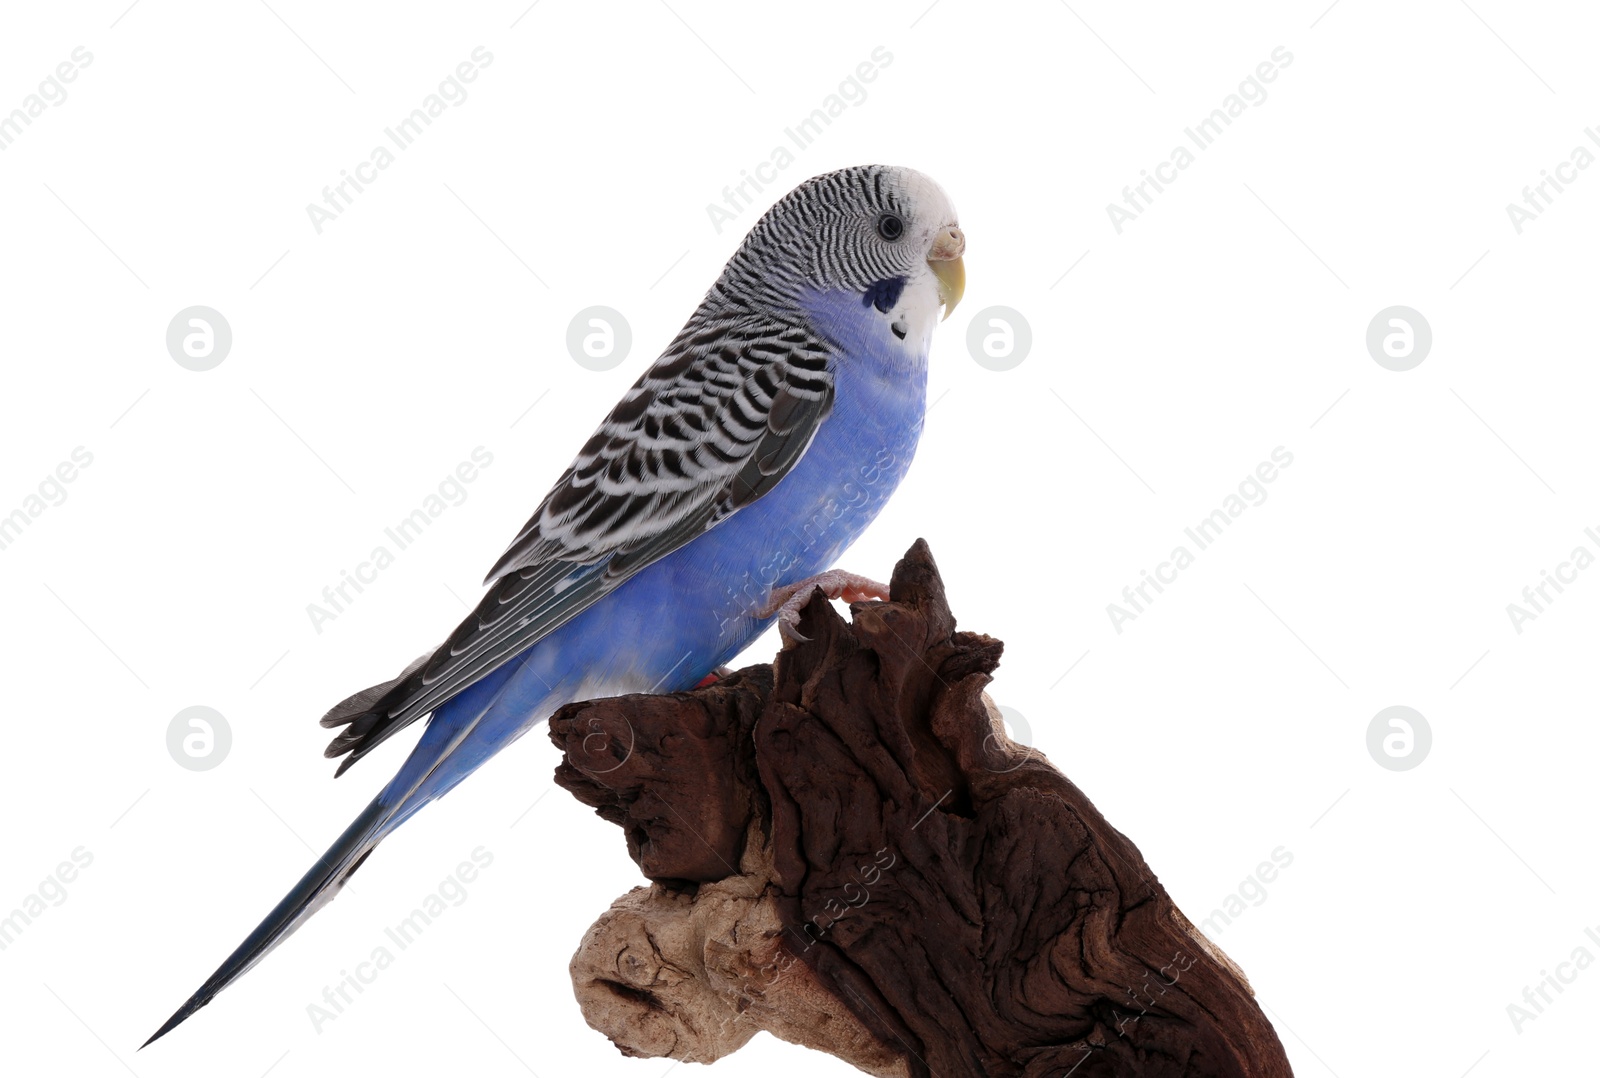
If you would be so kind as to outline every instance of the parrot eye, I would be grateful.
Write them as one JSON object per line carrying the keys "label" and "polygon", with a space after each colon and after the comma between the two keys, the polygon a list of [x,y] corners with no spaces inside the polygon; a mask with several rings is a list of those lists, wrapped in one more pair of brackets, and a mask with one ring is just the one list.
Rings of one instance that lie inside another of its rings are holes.
{"label": "parrot eye", "polygon": [[885,213],[878,219],[877,230],[880,237],[889,242],[893,242],[899,239],[904,233],[904,223],[900,217],[892,213]]}

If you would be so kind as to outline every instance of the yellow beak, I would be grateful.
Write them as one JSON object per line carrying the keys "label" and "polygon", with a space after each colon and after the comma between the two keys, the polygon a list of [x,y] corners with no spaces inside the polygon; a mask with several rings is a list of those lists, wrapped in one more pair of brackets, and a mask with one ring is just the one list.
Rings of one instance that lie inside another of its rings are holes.
{"label": "yellow beak", "polygon": [[937,281],[939,298],[944,307],[944,320],[948,318],[964,295],[965,273],[962,258],[965,247],[964,233],[956,226],[950,226],[939,234],[929,252],[927,261]]}

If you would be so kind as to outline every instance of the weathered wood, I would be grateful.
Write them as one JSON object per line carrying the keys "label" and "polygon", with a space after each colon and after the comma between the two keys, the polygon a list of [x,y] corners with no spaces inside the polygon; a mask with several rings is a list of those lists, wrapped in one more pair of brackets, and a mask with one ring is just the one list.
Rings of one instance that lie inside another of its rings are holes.
{"label": "weathered wood", "polygon": [[1000,658],[1000,641],[957,630],[928,547],[919,540],[894,570],[889,603],[855,603],[848,625],[817,592],[799,625],[809,641],[700,690],[668,696],[632,696],[570,705],[551,719],[550,736],[566,755],[556,781],[624,830],[629,853],[652,883],[621,898],[587,933],[570,969],[584,1017],[628,1054],[709,1062],[737,1049],[759,1029],[834,1054],[869,1073],[888,1076],[1028,1076],[1032,1078],[1279,1078],[1292,1074],[1280,1044],[1239,970],[1179,912],[1137,850],[1043,754],[1010,741],[984,689]]}

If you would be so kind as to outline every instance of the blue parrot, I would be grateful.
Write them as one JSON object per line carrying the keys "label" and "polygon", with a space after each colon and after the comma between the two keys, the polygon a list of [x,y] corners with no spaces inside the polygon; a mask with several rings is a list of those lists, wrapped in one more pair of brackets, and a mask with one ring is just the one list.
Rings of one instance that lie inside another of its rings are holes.
{"label": "blue parrot", "polygon": [[340,729],[325,755],[343,757],[337,775],[414,721],[431,715],[419,742],[391,780],[249,936],[145,1044],[170,1032],[263,958],[338,891],[380,840],[567,702],[629,693],[686,691],[723,665],[776,620],[787,641],[796,638],[800,609],[818,585],[833,599],[888,598],[884,585],[830,568],[885,504],[909,468],[924,422],[929,346],[941,306],[947,315],[963,295],[965,239],[947,194],[928,176],[900,167],[862,166],[819,175],[800,184],[759,219],[679,334],[606,417],[487,576],[488,593],[444,643],[390,680],[352,695],[322,717],[322,726]]}

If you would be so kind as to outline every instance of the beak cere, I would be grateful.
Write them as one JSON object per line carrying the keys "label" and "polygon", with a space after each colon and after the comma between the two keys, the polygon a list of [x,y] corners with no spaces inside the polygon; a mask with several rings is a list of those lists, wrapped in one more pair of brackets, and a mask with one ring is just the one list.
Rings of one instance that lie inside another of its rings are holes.
{"label": "beak cere", "polygon": [[964,294],[965,274],[962,258],[965,248],[965,237],[960,228],[953,225],[941,231],[936,237],[926,258],[938,284],[938,295],[945,309],[944,319],[948,319]]}

